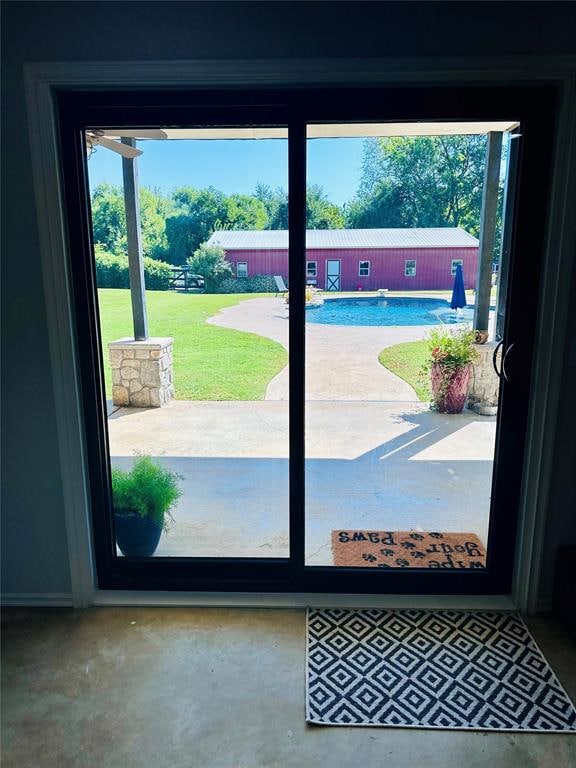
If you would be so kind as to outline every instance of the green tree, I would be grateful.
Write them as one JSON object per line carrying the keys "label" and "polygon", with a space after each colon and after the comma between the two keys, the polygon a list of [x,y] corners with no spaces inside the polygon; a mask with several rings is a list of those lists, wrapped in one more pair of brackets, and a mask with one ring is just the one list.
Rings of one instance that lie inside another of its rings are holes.
{"label": "green tree", "polygon": [[212,187],[197,190],[191,187],[183,187],[174,191],[172,197],[175,213],[166,219],[166,234],[168,245],[166,257],[168,261],[177,264],[182,264],[194,253],[201,243],[205,242],[215,230],[226,228],[228,209],[226,195]]}
{"label": "green tree", "polygon": [[280,186],[273,190],[269,185],[258,184],[255,190],[254,197],[264,205],[267,217],[267,221],[264,228],[270,230],[279,230],[288,229],[288,196],[286,190]]}
{"label": "green tree", "polygon": [[102,183],[93,190],[91,202],[93,233],[94,242],[102,247],[104,251],[118,255],[126,253],[126,225],[124,200],[121,188],[107,183]]}
{"label": "green tree", "polygon": [[[96,187],[92,195],[92,217],[94,242],[108,252],[117,255],[126,255],[127,251],[125,205],[122,187],[103,183]],[[142,187],[139,191],[140,210],[143,256],[162,259],[167,246],[165,227],[166,218],[170,210],[170,201],[163,197],[158,190]]]}
{"label": "green tree", "polygon": [[486,142],[485,136],[386,137],[365,140],[361,177],[357,196],[348,207],[346,221],[348,227],[417,227],[460,226],[477,236],[479,229]]}
{"label": "green tree", "polygon": [[175,214],[168,217],[165,222],[167,243],[166,260],[173,264],[181,265],[185,263],[187,258],[194,252],[194,247],[197,243],[197,238],[194,232],[194,222],[191,216],[184,214]]}
{"label": "green tree", "polygon": [[158,259],[163,259],[167,251],[166,220],[171,210],[171,204],[169,200],[161,195],[160,190],[143,187],[139,190],[140,209],[143,249],[144,255]]}
{"label": "green tree", "polygon": [[226,198],[227,210],[227,228],[235,230],[245,229],[248,230],[260,230],[265,229],[268,217],[266,209],[262,201],[257,199],[255,196],[239,194],[232,194]]}
{"label": "green tree", "polygon": [[219,246],[211,246],[203,242],[187,260],[187,264],[192,267],[195,273],[204,276],[206,283],[206,288],[209,293],[213,293],[217,291],[218,286],[222,280],[232,274],[232,268],[229,262],[226,261],[224,249]]}
{"label": "green tree", "polygon": [[[321,186],[313,184],[307,187],[306,198],[306,225],[308,229],[339,229],[344,227],[345,221],[342,209],[337,205],[329,201],[326,194]],[[288,195],[284,188],[280,187],[273,190],[270,186],[259,184],[256,188],[254,196],[263,203],[267,214],[267,223],[265,228],[271,230],[288,229]]]}
{"label": "green tree", "polygon": [[383,180],[369,195],[357,196],[346,208],[346,224],[352,228],[377,228],[381,227],[402,228],[411,226],[402,199],[402,190],[387,180]]}
{"label": "green tree", "polygon": [[235,194],[228,196],[212,187],[197,189],[190,187],[182,187],[174,191],[172,198],[175,209],[175,213],[166,219],[167,259],[173,263],[179,264],[184,263],[189,256],[217,230],[228,229],[264,229],[267,222],[267,212],[264,203],[254,196]]}
{"label": "green tree", "polygon": [[321,186],[315,184],[307,186],[306,199],[306,225],[308,229],[342,229],[345,225],[345,219],[341,208],[337,205],[329,201],[327,196]]}

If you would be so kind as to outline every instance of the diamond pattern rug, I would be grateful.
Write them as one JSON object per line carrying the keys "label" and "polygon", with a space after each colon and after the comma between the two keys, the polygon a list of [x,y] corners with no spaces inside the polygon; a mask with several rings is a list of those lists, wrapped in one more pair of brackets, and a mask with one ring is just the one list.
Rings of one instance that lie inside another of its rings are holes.
{"label": "diamond pattern rug", "polygon": [[518,614],[503,612],[470,612],[460,611],[309,609],[307,619],[307,721],[314,724],[537,732],[576,732],[576,711]]}

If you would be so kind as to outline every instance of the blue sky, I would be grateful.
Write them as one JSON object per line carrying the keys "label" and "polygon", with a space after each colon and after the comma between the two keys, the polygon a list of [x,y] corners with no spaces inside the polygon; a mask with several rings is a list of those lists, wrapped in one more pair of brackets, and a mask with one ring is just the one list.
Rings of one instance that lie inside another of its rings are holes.
{"label": "blue sky", "polygon": [[[257,183],[287,187],[287,141],[283,140],[195,140],[166,140],[162,141],[141,141],[138,146],[144,153],[139,159],[139,176],[141,186],[159,187],[165,195],[177,187],[188,185],[198,188],[213,186],[225,193],[252,193]],[[308,182],[322,186],[330,199],[340,205],[354,197],[359,182],[363,139],[315,139],[308,142]],[[122,181],[122,168],[120,155],[99,147],[88,162],[91,187],[103,182],[120,185]]]}

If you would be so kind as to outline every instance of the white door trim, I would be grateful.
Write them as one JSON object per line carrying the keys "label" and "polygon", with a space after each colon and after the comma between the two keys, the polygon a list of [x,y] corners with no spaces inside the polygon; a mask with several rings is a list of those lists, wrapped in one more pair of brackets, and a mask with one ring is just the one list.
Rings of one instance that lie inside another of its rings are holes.
{"label": "white door trim", "polygon": [[[31,63],[24,66],[30,143],[50,347],[73,601],[75,606],[93,605],[96,595],[86,463],[78,370],[66,254],[67,248],[59,171],[58,142],[54,111],[54,94],[57,89],[125,88],[287,85],[422,83],[456,84],[465,82],[500,83],[554,81],[563,87],[561,120],[555,149],[556,167],[551,193],[553,202],[547,247],[544,257],[541,311],[539,315],[525,466],[513,600],[522,611],[536,609],[554,436],[550,426],[556,423],[569,292],[567,276],[576,243],[568,212],[576,208],[574,153],[576,86],[576,56],[527,57],[424,59],[263,60],[72,62]],[[139,593],[139,602],[146,598],[153,602],[153,593]],[[235,596],[229,595],[227,604],[234,604]]]}

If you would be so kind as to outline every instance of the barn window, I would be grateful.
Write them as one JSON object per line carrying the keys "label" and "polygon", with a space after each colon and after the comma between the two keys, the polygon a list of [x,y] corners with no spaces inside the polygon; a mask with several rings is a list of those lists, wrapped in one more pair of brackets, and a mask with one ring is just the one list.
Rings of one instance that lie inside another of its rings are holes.
{"label": "barn window", "polygon": [[410,260],[405,260],[405,276],[416,276],[416,259]]}
{"label": "barn window", "polygon": [[451,264],[451,274],[453,277],[456,273],[457,266],[463,267],[463,260],[461,259],[452,259]]}
{"label": "barn window", "polygon": [[359,277],[368,277],[370,274],[370,260],[364,261],[359,261],[359,269],[358,273]]}
{"label": "barn window", "polygon": [[306,268],[306,276],[309,278],[317,278],[317,261],[307,261]]}
{"label": "barn window", "polygon": [[248,264],[245,260],[244,262],[237,262],[236,267],[236,274],[238,278],[244,277],[248,277]]}

